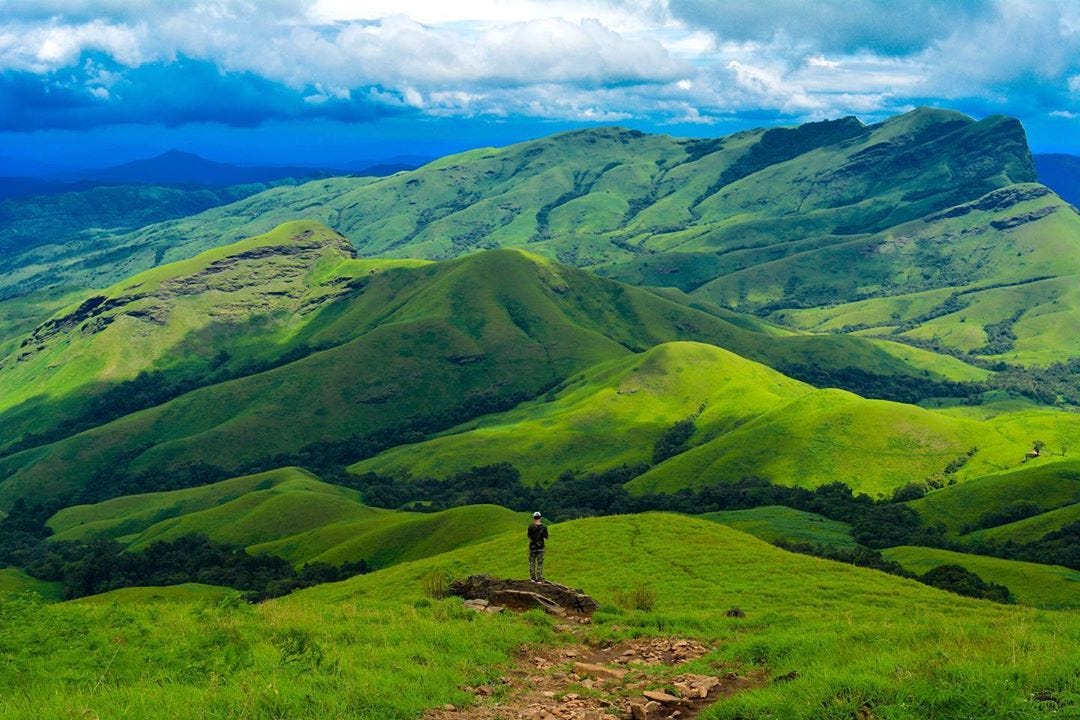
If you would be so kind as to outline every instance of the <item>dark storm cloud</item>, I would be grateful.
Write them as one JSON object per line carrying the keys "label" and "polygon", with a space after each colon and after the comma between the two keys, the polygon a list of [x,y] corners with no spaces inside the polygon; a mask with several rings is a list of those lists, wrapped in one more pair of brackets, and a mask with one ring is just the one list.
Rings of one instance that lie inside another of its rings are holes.
{"label": "dark storm cloud", "polygon": [[117,72],[106,58],[87,56],[79,66],[44,74],[14,71],[0,72],[0,131],[22,131],[50,128],[82,129],[95,126],[134,123],[174,126],[190,123],[213,122],[238,127],[252,127],[268,120],[319,118],[361,122],[402,114],[407,108],[393,103],[393,96],[371,90],[377,97],[330,97],[313,88],[296,90],[248,72],[222,73],[213,63],[182,58],[170,63],[154,63]]}

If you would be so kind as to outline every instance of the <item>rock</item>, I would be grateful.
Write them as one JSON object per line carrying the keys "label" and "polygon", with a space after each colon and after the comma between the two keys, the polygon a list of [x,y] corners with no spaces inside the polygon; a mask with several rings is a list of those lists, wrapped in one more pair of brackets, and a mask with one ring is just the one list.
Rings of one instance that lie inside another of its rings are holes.
{"label": "rock", "polygon": [[489,696],[493,694],[493,688],[487,685],[483,685],[476,688],[476,694],[483,696]]}
{"label": "rock", "polygon": [[647,720],[647,715],[644,704],[635,703],[630,705],[630,717],[634,720]]}
{"label": "rock", "polygon": [[456,707],[452,704],[448,703],[443,706],[444,711],[452,712],[456,710]]}
{"label": "rock", "polygon": [[468,599],[483,599],[492,603],[518,609],[528,609],[539,606],[558,615],[557,609],[564,613],[572,613],[582,615],[591,615],[598,607],[596,601],[582,591],[551,582],[537,583],[521,580],[499,579],[484,575],[473,575],[463,580],[458,580],[451,583],[449,590],[450,594]]}
{"label": "rock", "polygon": [[660,691],[647,690],[643,692],[643,696],[652,701],[667,704],[677,704],[682,702],[682,699],[676,696]]}
{"label": "rock", "polygon": [[602,679],[613,679],[621,681],[625,676],[627,671],[623,669],[614,669],[595,664],[576,662],[573,667],[575,673],[583,677],[587,676]]}
{"label": "rock", "polygon": [[727,617],[736,618],[745,618],[746,616],[744,611],[737,607],[733,607],[726,611],[725,614]]}
{"label": "rock", "polygon": [[662,707],[660,703],[656,701],[651,700],[644,705],[645,715],[647,719],[658,717],[662,711]]}

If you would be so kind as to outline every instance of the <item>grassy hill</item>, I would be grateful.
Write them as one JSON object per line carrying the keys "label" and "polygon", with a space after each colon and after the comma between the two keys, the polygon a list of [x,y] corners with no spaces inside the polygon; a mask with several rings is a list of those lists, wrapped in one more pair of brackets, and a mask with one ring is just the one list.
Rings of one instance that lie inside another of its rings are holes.
{"label": "grassy hill", "polygon": [[984,580],[1004,585],[1012,591],[1020,603],[1045,608],[1080,608],[1080,572],[1063,567],[1024,562],[923,547],[901,546],[882,551],[884,558],[897,562],[909,571],[922,574],[940,565],[958,565],[976,574]]}
{"label": "grassy hill", "polygon": [[232,588],[195,583],[184,583],[178,585],[159,587],[137,587],[123,588],[77,599],[69,602],[80,605],[100,605],[108,607],[119,605],[130,606],[144,604],[156,604],[160,603],[202,605],[219,602],[237,593]]}
{"label": "grassy hill", "polygon": [[[1021,438],[1047,435],[1057,447],[1080,430],[1080,421],[1073,414],[1044,410],[1007,414],[980,422],[907,405],[867,400],[836,390],[817,391],[766,368],[714,347],[672,342],[631,358],[599,366],[575,378],[544,398],[520,405],[509,412],[481,417],[424,442],[396,447],[349,467],[352,473],[374,472],[391,477],[445,477],[475,466],[507,461],[519,469],[525,482],[548,484],[564,471],[597,472],[623,465],[651,464],[655,443],[679,421],[694,418],[693,432],[685,438],[687,452],[664,462],[630,484],[642,492],[663,492],[754,475],[785,484],[812,487],[839,480],[859,491],[883,495],[910,482],[961,480],[1023,464],[1029,441]],[[946,474],[945,470],[962,457],[964,465]]]}
{"label": "grassy hill", "polygon": [[[646,515],[585,520],[553,526],[548,566],[551,577],[594,593],[604,607],[584,633],[596,643],[639,634],[696,637],[714,649],[691,670],[762,671],[767,681],[711,707],[708,718],[847,718],[869,707],[875,716],[903,718],[1039,718],[1049,707],[1043,697],[1055,697],[1059,714],[1074,711],[1080,625],[1074,611],[1043,611],[965,599],[881,573],[783,552],[751,537],[712,522],[668,515]],[[421,578],[433,569],[521,576],[520,537],[508,535],[481,544],[253,607],[162,602],[151,605],[69,603],[51,606],[0,603],[10,630],[0,636],[0,649],[10,661],[0,667],[0,687],[13,687],[20,676],[27,692],[0,692],[0,714],[13,719],[63,715],[90,708],[99,715],[211,714],[250,706],[250,715],[307,718],[343,716],[384,720],[416,717],[423,709],[472,701],[460,688],[495,682],[522,643],[571,641],[552,629],[556,621],[540,615],[479,616],[462,610],[457,600],[433,601],[423,596]],[[646,582],[657,595],[652,613],[624,609],[619,594],[634,582]],[[724,617],[723,610],[736,604],[746,612],[746,619]],[[770,682],[797,671],[791,682]],[[107,682],[96,683],[108,665]]]}
{"label": "grassy hill", "polygon": [[15,568],[0,568],[0,596],[7,594],[34,593],[47,600],[59,600],[61,596],[59,583],[38,580]]}
{"label": "grassy hill", "polygon": [[339,235],[315,223],[298,222],[178,264],[146,271],[90,297],[83,297],[38,326],[0,364],[0,412],[10,430],[9,441],[24,433],[42,433],[97,409],[94,402],[103,389],[150,371],[167,372],[173,377],[224,374],[244,363],[272,360],[296,345],[289,341],[313,312],[346,292],[335,273],[343,264],[355,272],[376,269],[354,261],[352,247]]}
{"label": "grassy hill", "polygon": [[1007,414],[979,422],[907,405],[870,400],[837,390],[820,390],[803,396],[662,463],[631,482],[628,487],[639,492],[672,492],[680,488],[734,480],[753,475],[783,484],[816,487],[836,480],[870,495],[886,495],[907,483],[963,481],[993,472],[1024,466],[1031,439],[1046,434],[1055,447],[1066,443],[1080,431],[1080,418],[1068,412],[1040,411]]}
{"label": "grassy hill", "polygon": [[765,506],[744,510],[723,511],[703,514],[699,518],[717,522],[771,543],[781,539],[793,542],[803,542],[832,547],[854,547],[858,545],[851,536],[851,526],[847,523],[831,520],[819,515],[782,506]]}
{"label": "grassy hill", "polygon": [[314,560],[336,564],[364,559],[374,568],[438,554],[513,530],[521,531],[528,522],[527,515],[495,506],[468,506],[431,514],[393,511],[363,506],[356,491],[323,482],[310,473],[295,467],[281,469],[183,490],[126,496],[95,504],[65,508],[49,519],[53,541],[114,539],[136,552],[157,541],[172,541],[186,535],[201,535],[217,542],[246,548],[250,552],[278,555],[298,566]]}
{"label": "grassy hill", "polygon": [[[676,287],[698,299],[766,315],[795,326],[870,333],[917,342],[934,341],[956,352],[1044,365],[1073,352],[1076,302],[1069,291],[1078,262],[1073,241],[1080,229],[1080,215],[1037,181],[1022,127],[1015,120],[996,116],[977,122],[956,112],[922,108],[868,127],[853,118],[739,133],[710,140],[679,139],[611,127],[572,132],[502,148],[476,150],[438,160],[417,170],[384,178],[332,178],[268,191],[219,208],[107,238],[70,267],[52,267],[65,284],[87,287],[260,233],[299,217],[320,221],[351,238],[363,256],[445,259],[490,248],[528,246],[531,251],[638,285]],[[1004,322],[1014,329],[1015,347],[1002,345],[994,327]]]}
{"label": "grassy hill", "polygon": [[30,492],[57,495],[124,482],[125,495],[145,488],[128,483],[132,476],[203,463],[224,467],[224,475],[258,463],[258,467],[288,464],[296,454],[380,432],[414,436],[536,396],[586,368],[670,341],[689,340],[722,346],[751,359],[777,365],[857,370],[872,377],[946,379],[952,372],[934,360],[942,375],[920,367],[923,358],[860,339],[785,333],[725,313],[699,309],[516,250],[481,253],[435,265],[413,260],[357,260],[341,236],[311,221],[297,221],[262,235],[143,273],[75,303],[41,325],[0,364],[0,418],[13,431],[5,436],[8,456],[0,464],[0,501]]}
{"label": "grassy hill", "polygon": [[1070,523],[1080,522],[1080,501],[1071,505],[1041,513],[1032,517],[969,533],[966,537],[973,540],[983,540],[1004,543],[1010,541],[1021,544],[1035,542],[1048,533],[1059,530]]}
{"label": "grassy hill", "polygon": [[813,389],[768,368],[713,346],[682,342],[662,344],[636,355],[597,366],[575,377],[547,397],[520,405],[509,412],[484,417],[454,429],[431,441],[394,448],[350,467],[351,473],[377,472],[381,474],[443,477],[479,465],[510,462],[520,469],[524,482],[548,484],[564,471],[595,472],[626,464],[651,463],[655,442],[677,422],[695,416],[696,438],[713,436],[734,429],[753,418]]}
{"label": "grassy hill", "polygon": [[[1021,501],[1032,502],[1049,511],[1080,502],[1080,462],[1069,460],[1055,460],[1051,458],[1042,458],[1030,462],[1017,469],[976,478],[969,482],[940,489],[908,504],[921,515],[925,523],[930,525],[943,524],[954,532],[977,524],[984,515]],[[1064,520],[1065,515],[1058,515],[1058,519]]]}

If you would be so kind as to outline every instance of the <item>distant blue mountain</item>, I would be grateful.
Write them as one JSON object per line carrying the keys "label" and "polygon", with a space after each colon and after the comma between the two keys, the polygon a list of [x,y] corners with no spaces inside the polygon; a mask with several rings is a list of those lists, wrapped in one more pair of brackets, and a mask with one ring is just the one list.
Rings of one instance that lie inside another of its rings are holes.
{"label": "distant blue mountain", "polygon": [[344,175],[363,176],[386,176],[405,170],[411,170],[429,162],[430,158],[415,156],[393,157],[381,160],[359,160],[343,163],[337,169],[300,166],[242,166],[212,161],[195,154],[172,150],[157,156],[108,167],[59,173],[53,171],[43,176],[27,172],[2,173],[4,166],[0,162],[0,199],[83,191],[98,185],[149,185],[223,187],[253,183],[268,183],[286,179],[305,180]]}
{"label": "distant blue mountain", "polygon": [[110,167],[79,172],[74,179],[104,183],[129,184],[225,186],[252,183],[263,183],[288,178],[300,179],[326,177],[350,173],[346,171],[321,168],[286,166],[240,166],[209,160],[195,154],[175,150],[171,150],[155,157],[130,162]]}
{"label": "distant blue mountain", "polygon": [[1039,180],[1052,189],[1065,200],[1075,206],[1080,207],[1080,157],[1066,154],[1037,154],[1033,156]]}

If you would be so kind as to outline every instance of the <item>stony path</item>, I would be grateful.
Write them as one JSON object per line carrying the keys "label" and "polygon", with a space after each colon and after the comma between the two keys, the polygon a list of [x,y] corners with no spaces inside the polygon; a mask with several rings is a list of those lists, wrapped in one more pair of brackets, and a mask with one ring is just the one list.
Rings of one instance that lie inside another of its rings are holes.
{"label": "stony path", "polygon": [[[674,638],[645,638],[592,648],[580,641],[555,647],[527,648],[519,655],[513,667],[493,685],[464,689],[474,694],[477,702],[469,708],[444,707],[427,712],[423,720],[611,720],[616,717],[631,720],[690,720],[705,707],[740,690],[762,684],[765,678],[762,674],[740,675],[715,667],[717,674],[703,675],[668,671],[709,652],[709,648],[693,640]],[[580,638],[580,627],[566,625],[556,628],[576,638]]]}

